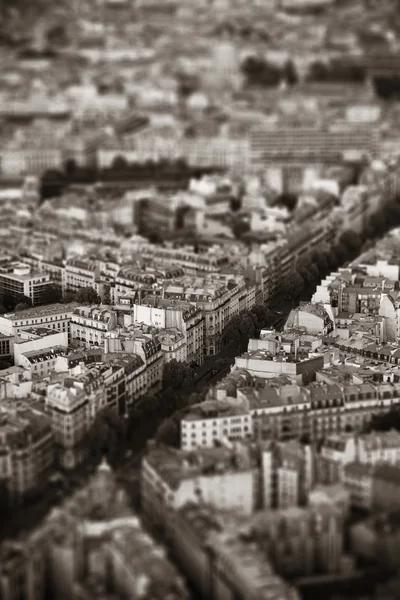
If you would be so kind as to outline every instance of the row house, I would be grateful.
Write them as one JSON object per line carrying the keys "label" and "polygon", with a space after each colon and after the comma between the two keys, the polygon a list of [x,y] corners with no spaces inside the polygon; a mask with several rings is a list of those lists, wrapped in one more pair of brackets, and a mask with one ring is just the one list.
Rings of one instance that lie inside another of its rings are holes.
{"label": "row house", "polygon": [[183,334],[186,346],[186,361],[190,364],[195,364],[199,365],[203,364],[204,317],[201,309],[187,301],[162,299],[157,296],[150,296],[142,297],[141,303],[132,305],[133,312],[132,317],[132,322],[155,327],[159,329],[166,329],[175,328]]}
{"label": "row house", "polygon": [[372,362],[379,363],[383,363],[389,365],[400,365],[400,347],[396,344],[390,344],[368,343],[368,338],[362,340],[351,338],[350,340],[336,339],[330,339],[329,342],[339,349],[342,352],[350,354],[362,356]]}
{"label": "row house", "polygon": [[66,290],[77,291],[84,287],[90,287],[96,290],[96,283],[101,275],[97,261],[88,261],[77,258],[71,258],[65,262],[62,280],[62,284],[63,292],[68,291]]}
{"label": "row house", "polygon": [[281,161],[285,158],[307,164],[312,160],[318,162],[336,160],[346,151],[356,150],[375,157],[378,147],[379,133],[377,129],[349,128],[348,124],[343,130],[330,130],[326,128],[305,127],[297,128],[257,128],[250,132],[250,140],[251,154],[253,163],[263,165],[272,161]]}
{"label": "row house", "polygon": [[243,406],[236,406],[216,400],[210,400],[194,406],[181,420],[180,427],[181,450],[188,451],[203,447],[213,447],[217,442],[221,442],[226,439],[230,441],[241,440],[253,437],[253,424],[251,416]]}
{"label": "row house", "polygon": [[[122,356],[137,355],[142,361],[145,367],[141,383],[137,391],[137,397],[149,393],[157,393],[162,388],[162,377],[164,361],[164,353],[162,349],[160,338],[156,335],[146,334],[140,331],[134,331],[125,335],[123,331],[111,331],[106,336],[104,346],[105,358],[110,357],[115,357],[119,359]],[[138,376],[142,372],[138,366]]]}
{"label": "row house", "polygon": [[201,309],[204,319],[204,333],[203,337],[204,349],[204,356],[209,356],[218,352],[221,347],[221,335],[230,318],[231,292],[223,283],[210,281],[206,279],[194,279],[192,280],[187,280],[175,285],[165,285],[163,289],[163,298],[170,300],[184,300]]}
{"label": "row house", "polygon": [[[256,435],[268,439],[292,439],[305,435],[315,440],[321,439],[331,434],[361,430],[370,420],[373,415],[386,412],[391,407],[398,405],[400,401],[400,385],[393,383],[351,385],[326,384],[319,382],[304,386],[295,384],[267,385],[255,388],[254,377],[249,377],[254,382],[235,388],[236,384],[218,384],[217,388],[211,392],[211,396],[232,405],[240,406],[252,417],[252,429]],[[235,373],[234,371],[227,380]]]}
{"label": "row house", "polygon": [[115,328],[117,324],[117,313],[107,308],[103,308],[96,306],[85,307],[85,305],[74,309],[71,320],[71,339],[80,343],[89,348],[94,346],[104,348],[104,342],[107,332]]}
{"label": "row house", "polygon": [[138,267],[124,267],[116,274],[114,285],[111,289],[112,296],[111,301],[116,304],[119,304],[124,297],[132,297],[134,301],[139,301],[142,296],[152,291],[157,284],[157,278],[155,274],[149,273]]}
{"label": "row house", "polygon": [[185,273],[194,275],[198,273],[217,273],[225,267],[229,266],[230,262],[229,256],[225,253],[213,254],[199,254],[185,249],[179,249],[165,248],[151,244],[145,244],[140,249],[140,253],[143,258],[158,260],[157,262],[163,263],[175,266],[179,266],[184,269]]}

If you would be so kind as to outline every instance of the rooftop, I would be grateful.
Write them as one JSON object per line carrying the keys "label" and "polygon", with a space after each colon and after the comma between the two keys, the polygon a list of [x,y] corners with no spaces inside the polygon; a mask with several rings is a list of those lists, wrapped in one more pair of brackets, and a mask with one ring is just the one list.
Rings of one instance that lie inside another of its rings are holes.
{"label": "rooftop", "polygon": [[5,314],[3,318],[9,319],[13,321],[18,321],[26,319],[31,319],[50,316],[60,314],[71,313],[80,304],[73,302],[75,303],[63,304],[59,303],[42,306],[34,307],[24,310],[18,311],[18,313],[9,313]]}
{"label": "rooftop", "polygon": [[199,448],[194,452],[186,452],[159,445],[150,448],[145,460],[172,489],[178,489],[182,480],[194,478],[201,476],[210,476],[225,472],[235,472],[250,469],[252,458],[250,447],[242,445],[240,447],[242,450],[239,457],[236,449],[232,450],[223,446],[211,448]]}
{"label": "rooftop", "polygon": [[39,350],[35,350],[23,353],[23,355],[28,359],[31,364],[34,364],[54,359],[65,354],[65,350],[61,347],[55,347]]}

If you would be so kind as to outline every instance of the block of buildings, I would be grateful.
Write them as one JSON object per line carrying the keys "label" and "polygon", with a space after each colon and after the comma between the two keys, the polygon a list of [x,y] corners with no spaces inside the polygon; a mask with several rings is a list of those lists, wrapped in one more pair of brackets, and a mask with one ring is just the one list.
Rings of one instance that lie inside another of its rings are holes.
{"label": "block of buildings", "polygon": [[26,498],[28,494],[36,492],[45,486],[50,472],[54,465],[55,457],[54,436],[50,420],[41,407],[24,400],[13,399],[9,400],[2,399],[0,414],[1,478],[12,502],[18,502]]}
{"label": "block of buildings", "polygon": [[[29,362],[29,356],[32,352],[37,353],[45,350],[49,352],[50,358],[52,348],[57,348],[64,352],[68,346],[68,334],[66,330],[56,330],[46,327],[34,326],[20,330],[14,341],[14,361],[16,366],[26,366]],[[49,358],[46,362],[52,362],[53,359]],[[38,365],[41,364],[39,359]],[[40,368],[35,370],[40,370]]]}
{"label": "block of buildings", "polygon": [[231,600],[237,596],[255,597],[265,600],[269,598],[279,598],[283,600],[299,600],[298,592],[277,575],[266,553],[262,552],[252,539],[245,535],[243,519],[235,513],[222,511],[204,503],[187,503],[177,511],[172,511],[167,526],[169,545],[177,561],[204,598],[222,597]]}
{"label": "block of buildings", "polygon": [[144,515],[150,523],[165,526],[169,511],[178,509],[188,502],[197,502],[200,498],[218,508],[235,508],[247,514],[251,514],[257,501],[257,485],[258,473],[254,458],[248,446],[208,448],[198,449],[196,453],[182,451],[157,445],[150,448],[142,463],[141,474],[141,503]]}
{"label": "block of buildings", "polygon": [[21,310],[16,313],[8,313],[0,316],[0,331],[3,335],[12,336],[18,335],[20,331],[36,326],[50,328],[59,332],[67,332],[68,336],[68,341],[70,341],[70,324],[73,311],[77,306],[76,302],[68,304],[53,304]]}
{"label": "block of buildings", "polygon": [[188,591],[182,578],[167,557],[165,551],[144,531],[138,518],[132,511],[123,489],[119,487],[109,466],[104,461],[89,482],[60,505],[32,532],[16,543],[3,543],[0,554],[0,582],[2,597],[6,600],[15,600],[19,597],[43,599],[46,589],[52,598],[111,600],[122,597],[182,600],[188,600]]}

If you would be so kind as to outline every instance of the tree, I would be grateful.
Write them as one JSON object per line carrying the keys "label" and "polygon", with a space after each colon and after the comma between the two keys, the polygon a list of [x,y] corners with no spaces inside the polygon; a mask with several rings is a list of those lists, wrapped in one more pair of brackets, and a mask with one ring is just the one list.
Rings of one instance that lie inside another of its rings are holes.
{"label": "tree", "polygon": [[230,320],[224,329],[222,335],[222,340],[224,345],[227,345],[233,343],[239,348],[240,344],[241,344],[242,338],[241,334],[239,330],[240,322],[240,316],[235,314]]}
{"label": "tree", "polygon": [[294,211],[297,205],[298,201],[298,199],[296,195],[291,193],[283,193],[277,197],[275,201],[275,205],[286,207],[290,212]]}
{"label": "tree", "polygon": [[179,425],[171,418],[169,418],[164,420],[158,428],[156,433],[155,438],[157,442],[165,444],[169,446],[179,447],[180,440],[180,436]]}
{"label": "tree", "polygon": [[20,302],[15,306],[14,311],[16,312],[23,311],[28,309],[31,308],[32,305],[25,302]]}
{"label": "tree", "polygon": [[182,99],[186,99],[199,89],[199,81],[196,75],[180,72],[177,77],[178,81],[178,92]]}
{"label": "tree", "polygon": [[14,310],[18,311],[21,310],[25,310],[32,307],[32,300],[28,297],[22,294],[20,294],[15,297],[14,301],[15,305]]}
{"label": "tree", "polygon": [[320,61],[315,61],[310,64],[309,69],[307,75],[307,81],[318,82],[327,81],[329,77],[329,69],[325,63]]}
{"label": "tree", "polygon": [[394,429],[400,432],[400,410],[397,408],[392,408],[385,413],[373,415],[369,423],[363,428],[367,431],[388,431]]}
{"label": "tree", "polygon": [[263,59],[265,58],[254,56],[248,56],[241,65],[241,69],[246,78],[248,85],[254,86],[254,85],[266,87],[273,87],[279,85],[282,77],[281,70]]}
{"label": "tree", "polygon": [[86,444],[93,459],[97,462],[105,455],[112,465],[117,463],[126,450],[127,430],[127,426],[125,417],[121,417],[113,410],[106,409],[97,415],[86,436]]}
{"label": "tree", "polygon": [[91,305],[100,304],[101,300],[98,294],[93,288],[89,287],[82,287],[78,292],[76,297],[76,301],[82,304],[87,304]]}
{"label": "tree", "polygon": [[200,391],[192,392],[189,397],[188,400],[188,405],[189,407],[200,403],[204,401],[207,393],[207,388],[204,388]]}
{"label": "tree", "polygon": [[285,80],[290,86],[294,85],[298,83],[298,76],[297,71],[293,62],[294,61],[288,60],[285,64],[283,68],[283,76]]}
{"label": "tree", "polygon": [[250,313],[254,315],[255,321],[255,326],[258,331],[264,328],[270,327],[273,323],[275,318],[273,313],[267,306],[263,305],[255,305],[251,308]]}
{"label": "tree", "polygon": [[128,169],[129,168],[129,164],[125,157],[124,157],[120,155],[116,156],[112,162],[111,169],[117,171],[123,171]]}
{"label": "tree", "polygon": [[312,261],[310,257],[301,259],[296,266],[297,271],[304,281],[305,286],[309,286],[312,287],[316,285],[316,283],[320,281],[320,276],[319,271],[316,265]]}
{"label": "tree", "polygon": [[46,34],[47,40],[50,45],[64,46],[68,44],[68,36],[66,28],[63,24],[59,23],[49,28]]}
{"label": "tree", "polygon": [[232,223],[231,229],[236,239],[241,239],[244,235],[250,231],[250,224],[246,221],[240,218],[235,218]]}
{"label": "tree", "polygon": [[56,284],[49,284],[45,289],[42,296],[42,304],[50,304],[57,303],[62,301],[62,287]]}
{"label": "tree", "polygon": [[318,269],[320,276],[323,276],[328,273],[329,269],[329,262],[327,254],[325,251],[319,251],[315,250],[311,255],[311,259],[313,263]]}
{"label": "tree", "polygon": [[282,291],[284,295],[285,295],[292,301],[298,298],[301,294],[304,288],[305,283],[303,279],[300,274],[295,270],[284,283]]}
{"label": "tree", "polygon": [[180,390],[186,387],[192,383],[194,378],[194,371],[185,363],[174,359],[164,364],[163,373],[163,389]]}
{"label": "tree", "polygon": [[44,199],[59,196],[64,189],[67,182],[65,176],[61,171],[51,169],[46,171],[45,171],[41,179],[41,199],[44,200]]}
{"label": "tree", "polygon": [[71,290],[66,290],[64,294],[63,299],[64,303],[69,303],[78,301],[77,300],[77,294],[75,291]]}
{"label": "tree", "polygon": [[355,232],[350,230],[345,230],[342,234],[339,239],[339,244],[345,251],[351,257],[358,253],[361,249],[362,245],[362,241],[359,235]]}
{"label": "tree", "polygon": [[69,180],[73,180],[75,175],[77,171],[77,165],[75,160],[73,159],[69,159],[65,162],[65,166],[64,168],[66,176]]}
{"label": "tree", "polygon": [[5,312],[9,312],[13,310],[17,301],[15,299],[10,293],[6,292],[0,295],[0,303]]}

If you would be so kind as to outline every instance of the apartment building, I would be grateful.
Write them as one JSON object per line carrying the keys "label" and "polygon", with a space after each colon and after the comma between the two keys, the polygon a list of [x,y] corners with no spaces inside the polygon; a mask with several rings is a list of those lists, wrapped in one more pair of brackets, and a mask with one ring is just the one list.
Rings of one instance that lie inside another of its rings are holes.
{"label": "apartment building", "polygon": [[391,430],[384,432],[373,432],[358,436],[358,458],[360,462],[373,465],[382,464],[400,465],[400,433],[395,430]]}
{"label": "apartment building", "polygon": [[97,306],[92,306],[88,307],[84,306],[77,306],[73,311],[71,318],[71,340],[78,342],[86,347],[104,347],[104,343],[107,333],[116,327],[117,323],[117,316],[116,312],[108,308],[104,308]]}
{"label": "apartment building", "polygon": [[60,463],[64,468],[71,469],[78,465],[84,458],[84,450],[80,446],[87,433],[90,421],[90,409],[89,400],[83,386],[75,385],[74,380],[64,380],[64,383],[55,384],[47,388],[46,404],[51,420],[51,424],[57,449],[58,459]]}
{"label": "apartment building", "polygon": [[34,306],[42,303],[45,296],[46,290],[51,283],[50,279],[48,275],[38,274],[32,273],[28,265],[21,263],[8,261],[6,262],[3,261],[0,265],[0,293],[8,295],[17,300],[22,295],[28,297]]}
{"label": "apartment building", "polygon": [[156,260],[158,263],[183,268],[186,274],[191,275],[195,275],[199,273],[217,273],[222,269],[230,265],[230,259],[226,251],[218,251],[199,254],[187,249],[181,249],[165,248],[155,245],[149,244],[145,244],[140,247],[140,253],[143,258]]}
{"label": "apartment building", "polygon": [[14,340],[13,336],[9,335],[5,335],[0,333],[0,358],[5,359],[11,358],[13,355],[13,346]]}
{"label": "apartment building", "polygon": [[242,530],[248,523],[248,519],[244,520],[240,514],[218,510],[212,505],[197,502],[187,504],[177,511],[171,511],[167,523],[168,540],[174,557],[204,598],[212,598],[217,592],[219,597],[229,600],[240,597],[266,599],[275,597],[283,600],[299,600],[299,593],[276,574],[269,559],[252,537],[241,535]]}
{"label": "apartment building", "polygon": [[164,353],[158,335],[145,333],[141,328],[136,329],[111,331],[107,333],[104,346],[106,358],[108,355],[117,357],[123,355],[135,354],[143,363],[145,369],[137,371],[137,377],[141,373],[139,390],[142,389],[142,395],[149,393],[157,393],[162,388],[162,379],[164,360]]}
{"label": "apartment building", "polygon": [[147,197],[138,201],[136,207],[136,213],[138,230],[141,235],[148,235],[155,234],[163,236],[173,233],[178,227],[178,217],[181,205],[175,197],[155,192]]}
{"label": "apartment building", "polygon": [[272,511],[261,512],[253,516],[247,530],[248,536],[262,544],[273,567],[279,575],[292,578],[316,575],[337,573],[342,571],[344,531],[343,517],[340,511],[333,506],[327,505],[322,505],[318,507],[294,507]]}
{"label": "apartment building", "polygon": [[254,509],[257,493],[257,469],[248,447],[243,445],[235,448],[220,447],[199,449],[194,453],[151,444],[148,451],[142,462],[141,473],[141,503],[145,517],[150,523],[165,526],[171,510],[178,510],[189,502],[196,502],[200,499],[218,508],[227,509],[236,509],[245,514],[251,514]]}
{"label": "apartment building", "polygon": [[125,491],[117,484],[115,477],[107,463],[103,461],[89,481],[47,516],[36,529],[14,542],[4,542],[0,548],[0,592],[5,600],[15,600],[22,597],[37,600],[44,597],[47,592],[51,598],[65,598],[69,600],[80,598],[113,599],[126,596],[137,597],[143,595],[144,585],[153,600],[188,600],[189,595],[184,581],[164,552],[143,529],[138,518],[132,511]]}
{"label": "apartment building", "polygon": [[312,356],[304,358],[300,356],[297,357],[278,351],[275,355],[267,350],[261,349],[247,352],[240,356],[235,358],[235,363],[231,369],[246,369],[251,375],[266,379],[271,379],[283,375],[290,377],[294,383],[307,383],[313,380],[316,372],[324,368],[325,362],[323,352],[316,353]]}
{"label": "apartment building", "polygon": [[329,216],[326,218],[316,217],[307,221],[307,222],[293,228],[287,235],[283,244],[276,249],[279,263],[278,270],[275,270],[274,274],[277,279],[274,287],[279,288],[290,276],[297,261],[310,254],[313,250],[325,245],[329,245],[335,240],[337,233],[337,226],[334,220]]}
{"label": "apartment building", "polygon": [[45,327],[30,327],[20,331],[14,342],[14,362],[16,366],[22,366],[26,361],[25,353],[29,353],[42,351],[44,350],[49,351],[53,348],[59,347],[66,351],[68,344],[68,336],[66,331],[58,331]]}
{"label": "apartment building", "polygon": [[94,289],[98,289],[96,284],[100,276],[99,267],[97,261],[91,260],[85,260],[78,258],[70,258],[65,262],[62,280],[62,285],[63,293],[67,290],[76,291],[84,287],[90,287]]}
{"label": "apartment building", "polygon": [[304,386],[279,377],[262,380],[244,368],[237,368],[208,394],[210,399],[216,399],[232,406],[239,406],[251,416],[253,423],[253,430],[256,435],[268,439],[286,439],[297,438],[305,434],[315,440],[322,439],[329,435],[353,431],[360,432],[374,414],[385,412],[391,407],[398,405],[400,396],[400,388],[398,383],[383,382],[379,383],[344,384],[328,383],[317,381]]}
{"label": "apartment building", "polygon": [[232,290],[228,288],[224,281],[215,281],[211,279],[200,277],[202,278],[187,278],[180,282],[175,284],[164,283],[162,291],[163,298],[169,300],[176,300],[189,302],[201,310],[204,317],[203,337],[204,351],[204,356],[209,356],[218,352],[221,346],[221,335],[230,318],[230,314]]}
{"label": "apartment building", "polygon": [[62,151],[58,148],[40,148],[31,148],[20,148],[16,149],[8,148],[3,149],[0,158],[1,172],[3,176],[34,175],[41,176],[47,169],[61,169],[63,162],[63,156]]}
{"label": "apartment building", "polygon": [[0,445],[1,451],[0,466],[1,479],[10,495],[12,501],[20,501],[29,493],[40,489],[46,482],[50,471],[54,463],[54,439],[51,425],[48,418],[40,406],[30,405],[25,401],[15,399],[8,401],[3,399],[0,414]]}
{"label": "apartment building", "polygon": [[[275,506],[279,509],[285,509],[293,507],[302,506],[306,504],[309,491],[313,482],[313,462],[310,446],[304,446],[295,440],[277,444],[275,452],[274,463],[275,480],[270,482],[271,486],[275,486]],[[268,484],[266,477],[262,477],[266,488]]]}
{"label": "apartment building", "polygon": [[189,302],[175,300],[167,300],[152,296],[145,296],[140,304],[134,304],[133,309],[133,322],[139,323],[164,329],[175,328],[183,334],[186,346],[186,361],[190,364],[196,364],[200,366],[203,362],[204,358],[203,352],[204,338],[204,317],[201,308],[195,306]]}
{"label": "apartment building", "polygon": [[68,304],[52,304],[41,307],[35,307],[13,313],[8,313],[4,315],[0,315],[0,333],[11,336],[16,336],[22,331],[31,327],[43,327],[54,330],[57,332],[66,332],[68,337],[68,342],[71,342],[70,329],[70,324],[73,311],[78,305],[77,303],[70,303]]}
{"label": "apartment building", "polygon": [[341,129],[313,128],[308,127],[284,128],[258,128],[250,131],[250,148],[252,164],[263,165],[272,161],[282,161],[283,159],[301,164],[313,162],[322,162],[340,161],[345,152],[354,151],[371,156],[376,156],[378,150],[379,134],[377,128],[350,127],[348,124]]}
{"label": "apartment building", "polygon": [[369,512],[373,506],[373,479],[372,477],[373,467],[370,465],[357,462],[352,462],[345,466],[343,474],[343,483],[346,490],[349,492],[350,504],[353,508]]}
{"label": "apartment building", "polygon": [[66,352],[65,347],[59,347],[49,347],[44,349],[22,352],[19,356],[18,365],[31,372],[31,376],[46,377],[55,371],[55,367],[58,357],[64,356]]}
{"label": "apartment building", "polygon": [[329,435],[324,441],[318,456],[318,478],[319,482],[326,485],[330,485],[342,482],[344,478],[344,472],[346,465],[353,463],[358,459],[359,453],[359,448],[357,440],[354,435],[348,434]]}
{"label": "apartment building", "polygon": [[116,274],[114,287],[111,288],[112,296],[112,300],[114,304],[120,304],[124,298],[131,298],[134,303],[137,299],[139,301],[142,296],[152,292],[157,283],[157,277],[155,273],[144,271],[142,267],[136,266],[138,267],[124,267]]}
{"label": "apartment building", "polygon": [[210,448],[214,446],[216,442],[221,442],[225,439],[232,442],[236,440],[243,440],[253,437],[253,425],[251,417],[248,412],[243,407],[231,405],[217,400],[210,400],[192,407],[189,412],[184,415],[180,423],[181,447],[182,451],[191,451],[197,448],[207,447]]}
{"label": "apartment building", "polygon": [[291,311],[285,324],[285,329],[298,328],[304,328],[306,334],[311,335],[328,335],[334,330],[335,326],[334,317],[332,313],[330,314],[327,309],[322,304],[300,303],[299,307]]}
{"label": "apartment building", "polygon": [[161,348],[164,355],[164,362],[170,362],[171,360],[175,360],[183,362],[187,362],[187,348],[184,334],[182,334],[177,328],[168,328],[170,329],[162,330],[158,333],[158,337],[161,343]]}

